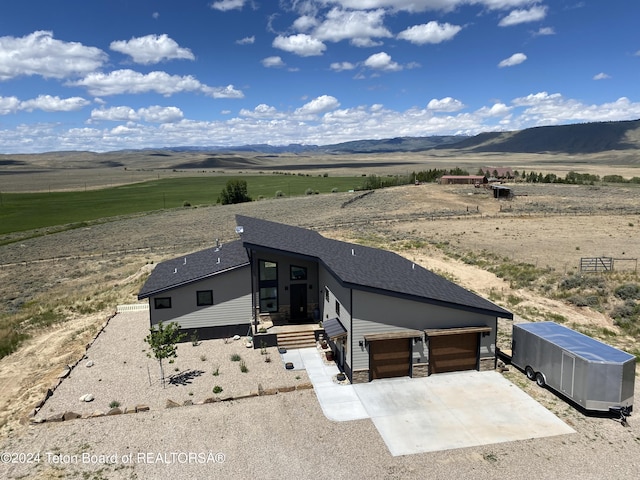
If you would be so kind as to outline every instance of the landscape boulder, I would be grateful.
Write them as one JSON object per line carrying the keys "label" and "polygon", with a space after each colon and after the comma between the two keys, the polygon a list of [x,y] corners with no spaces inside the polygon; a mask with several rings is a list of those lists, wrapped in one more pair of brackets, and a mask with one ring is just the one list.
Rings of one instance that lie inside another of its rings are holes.
{"label": "landscape boulder", "polygon": [[89,394],[85,394],[80,397],[79,400],[83,402],[90,402],[94,400],[94,398],[93,394],[87,393]]}

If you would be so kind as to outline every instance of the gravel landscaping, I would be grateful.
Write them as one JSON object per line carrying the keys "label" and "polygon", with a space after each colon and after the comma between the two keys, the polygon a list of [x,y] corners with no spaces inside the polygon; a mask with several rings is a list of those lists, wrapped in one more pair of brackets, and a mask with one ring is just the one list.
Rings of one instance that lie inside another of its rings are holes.
{"label": "gravel landscaping", "polygon": [[[305,370],[286,370],[276,347],[261,349],[246,348],[245,338],[198,341],[196,346],[189,340],[178,345],[177,356],[171,363],[164,359],[165,386],[161,380],[158,360],[146,356],[150,349],[144,338],[149,334],[149,311],[119,313],[109,321],[107,325],[87,351],[85,356],[61,383],[35,417],[41,420],[69,411],[84,415],[106,413],[113,406],[119,406],[121,410],[146,404],[151,410],[165,409],[168,400],[180,405],[203,402],[207,399],[225,399],[257,394],[260,389],[269,392],[295,387],[303,388],[311,386]],[[94,399],[88,402],[79,399],[89,393]],[[241,365],[245,366],[247,372],[241,372]]]}

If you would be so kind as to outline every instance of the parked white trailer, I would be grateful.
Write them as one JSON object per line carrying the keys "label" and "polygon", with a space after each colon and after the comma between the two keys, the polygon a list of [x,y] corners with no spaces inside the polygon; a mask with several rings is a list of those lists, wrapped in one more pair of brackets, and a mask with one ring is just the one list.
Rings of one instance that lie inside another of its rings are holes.
{"label": "parked white trailer", "polygon": [[534,380],[542,387],[547,386],[586,409],[596,411],[608,411],[622,407],[630,411],[633,405],[635,374],[635,357],[625,352],[568,328],[553,322],[534,322],[513,325],[512,346],[512,364],[524,371],[529,379]]}

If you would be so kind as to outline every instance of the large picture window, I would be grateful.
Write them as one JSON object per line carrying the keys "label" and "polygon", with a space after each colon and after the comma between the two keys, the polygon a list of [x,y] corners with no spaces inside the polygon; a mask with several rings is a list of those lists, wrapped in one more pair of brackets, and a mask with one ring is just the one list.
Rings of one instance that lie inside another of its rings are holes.
{"label": "large picture window", "polygon": [[263,260],[259,260],[259,289],[260,313],[278,312],[278,266],[277,262]]}
{"label": "large picture window", "polygon": [[213,294],[212,290],[205,290],[203,291],[197,291],[197,306],[208,306],[213,305]]}

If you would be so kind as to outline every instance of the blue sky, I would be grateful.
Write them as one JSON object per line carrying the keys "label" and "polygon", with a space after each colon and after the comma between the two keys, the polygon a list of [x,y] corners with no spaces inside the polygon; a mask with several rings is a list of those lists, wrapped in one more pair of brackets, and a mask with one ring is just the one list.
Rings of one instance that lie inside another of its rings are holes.
{"label": "blue sky", "polygon": [[25,153],[61,150],[109,150],[179,146],[305,143],[323,145],[358,139],[479,133],[483,131],[516,130],[534,126],[640,118],[640,2],[623,0],[61,0],[4,1],[0,7],[0,153]]}

